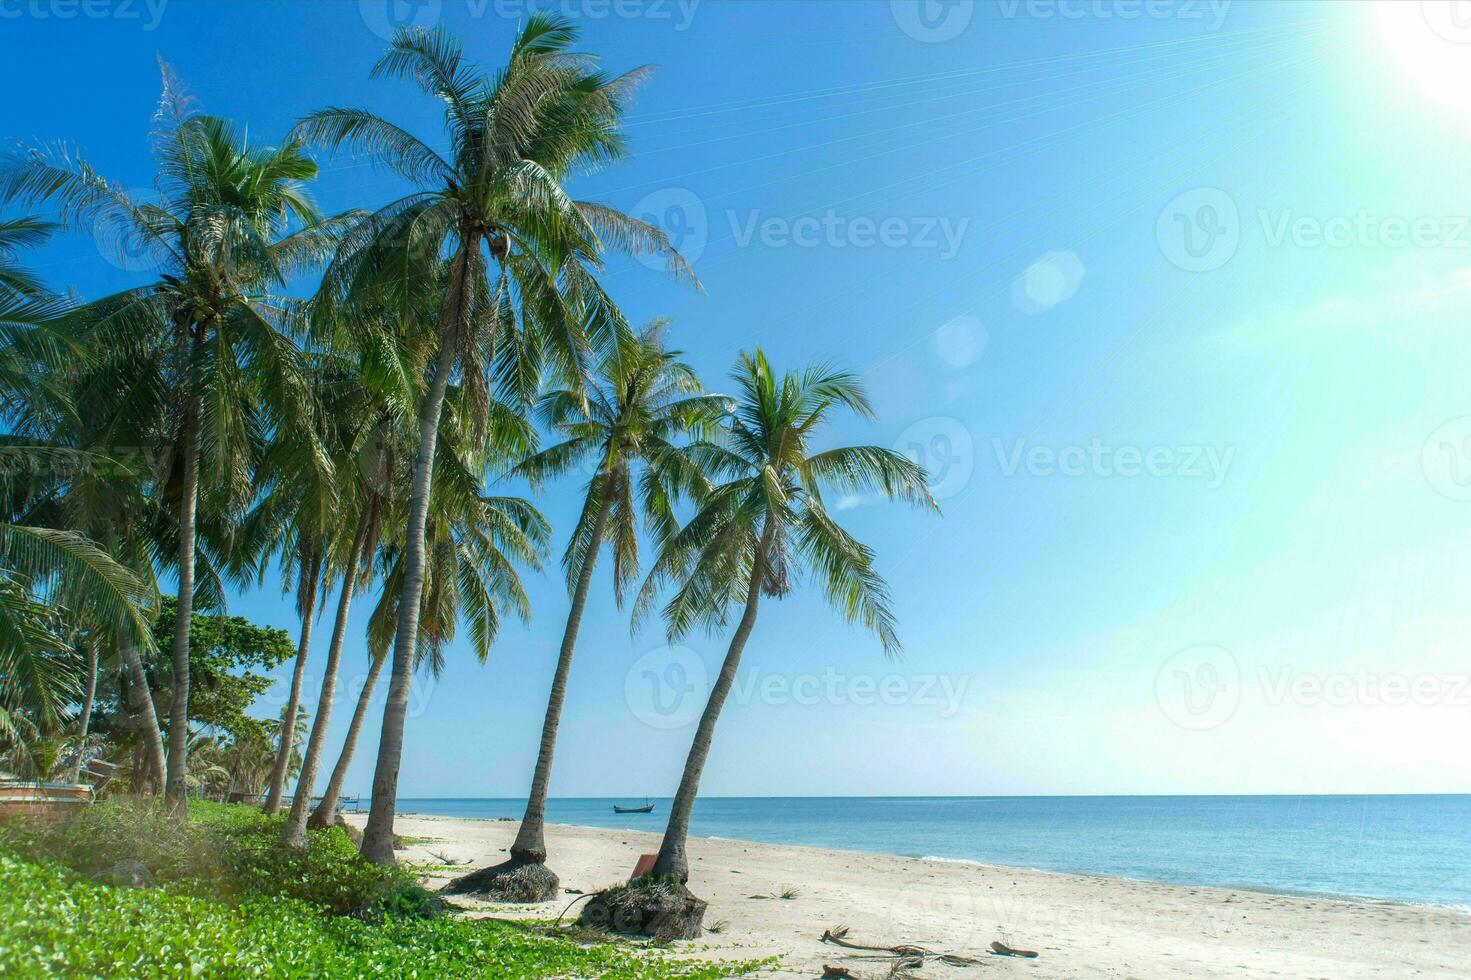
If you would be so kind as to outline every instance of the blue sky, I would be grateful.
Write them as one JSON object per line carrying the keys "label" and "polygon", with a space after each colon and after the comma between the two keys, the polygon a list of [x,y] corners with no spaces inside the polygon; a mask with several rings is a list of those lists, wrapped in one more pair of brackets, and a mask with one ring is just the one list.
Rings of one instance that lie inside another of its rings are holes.
{"label": "blue sky", "polygon": [[[568,2],[534,5],[569,13],[610,70],[657,65],[629,118],[630,160],[575,182],[577,194],[652,216],[681,237],[706,288],[700,294],[632,261],[611,262],[606,282],[633,318],[673,317],[672,339],[718,390],[738,350],[758,342],[782,366],[832,359],[864,372],[880,414],[875,424],[847,420],[830,435],[912,451],[935,470],[943,519],[856,497],[840,502],[845,522],[875,549],[893,590],[907,656],[886,663],[876,641],[847,627],[809,590],[764,608],[703,784],[711,795],[1466,791],[1471,730],[1467,608],[1471,570],[1471,389],[1465,380],[1471,265],[1467,171],[1471,41],[1442,7],[1173,2]],[[0,1],[6,107],[3,136],[75,142],[102,173],[137,187],[151,181],[146,137],[163,55],[209,111],[247,123],[254,139],[277,140],[301,114],[327,104],[368,106],[439,142],[433,103],[405,84],[367,80],[390,17],[452,25],[475,60],[494,68],[530,3],[74,3]],[[668,652],[656,626],[632,638],[603,575],[583,628],[552,795],[666,795],[676,786],[705,672],[717,669],[724,638],[697,636]],[[567,600],[556,571],[531,578],[533,625],[508,628],[485,668],[458,649],[439,684],[418,683],[400,787],[402,796],[524,794]],[[35,265],[88,295],[139,280],[76,236],[53,243]],[[356,160],[325,160],[315,195],[329,209],[385,203],[399,185]],[[231,611],[297,631],[290,603],[271,589],[234,597]],[[562,539],[578,501],[571,481],[538,498]],[[366,791],[374,750],[360,750],[348,790]],[[349,696],[366,658],[349,650]],[[333,734],[340,739],[351,705],[339,704]]]}

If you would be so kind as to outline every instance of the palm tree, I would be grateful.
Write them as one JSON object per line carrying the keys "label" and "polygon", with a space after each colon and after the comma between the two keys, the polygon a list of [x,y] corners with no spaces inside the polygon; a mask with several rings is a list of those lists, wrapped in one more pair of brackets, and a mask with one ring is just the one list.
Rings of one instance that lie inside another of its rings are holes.
{"label": "palm tree", "polygon": [[148,427],[163,458],[155,492],[167,502],[180,607],[171,653],[174,695],[170,708],[166,796],[178,814],[187,813],[189,627],[196,588],[196,553],[201,501],[210,520],[233,521],[255,497],[252,474],[264,434],[282,427],[308,432],[310,400],[296,347],[280,327],[281,306],[266,292],[332,249],[341,222],[323,218],[301,188],[318,170],[297,140],[274,149],[254,146],[228,121],[196,112],[169,70],[163,67],[164,93],[155,117],[156,203],[140,201],[72,155],[34,148],[11,153],[0,166],[0,197],[55,206],[65,223],[92,231],[101,242],[149,254],[160,271],[154,282],[90,303],[75,315],[78,344],[94,351],[114,379],[113,396],[158,408]]}
{"label": "palm tree", "polygon": [[[410,78],[443,106],[450,150],[448,159],[405,130],[366,110],[327,108],[306,117],[294,132],[332,150],[351,149],[396,172],[419,188],[354,227],[325,277],[319,302],[355,305],[377,302],[389,290],[407,309],[432,298],[438,307],[432,357],[422,400],[404,552],[404,585],[363,854],[378,863],[391,863],[393,815],[426,566],[425,538],[440,412],[453,374],[476,406],[489,403],[492,386],[523,399],[533,396],[545,364],[574,377],[589,339],[599,343],[626,326],[592,274],[606,245],[634,253],[663,252],[677,272],[685,267],[662,233],[609,207],[572,200],[562,186],[573,170],[616,159],[625,151],[619,125],[629,92],[643,71],[612,79],[590,68],[590,59],[569,50],[577,31],[565,21],[534,13],[515,40],[507,66],[492,79],[464,61],[460,44],[442,29],[398,32],[373,70],[374,77]],[[499,268],[492,284],[488,259]]]}
{"label": "palm tree", "polygon": [[[83,688],[73,779],[84,754],[97,678],[97,644],[104,638],[136,653],[136,644],[151,648],[150,618],[157,597],[151,583],[130,572],[103,547],[74,528],[89,524],[70,502],[58,504],[58,497],[86,482],[86,475],[106,471],[114,485],[131,484],[129,468],[106,455],[44,437],[62,421],[79,417],[62,371],[81,353],[56,326],[70,304],[50,293],[34,273],[18,265],[18,253],[47,241],[55,226],[30,218],[0,220],[0,412],[12,432],[0,440],[0,578],[0,735],[16,736],[10,713],[24,711],[44,726],[55,721],[56,711]],[[86,671],[78,679],[71,654],[77,639],[85,649]],[[65,637],[54,605],[66,611]]]}
{"label": "palm tree", "polygon": [[370,665],[361,690],[339,755],[317,807],[313,809],[307,823],[308,828],[325,828],[333,825],[337,817],[337,810],[348,770],[351,764],[377,681],[387,657],[388,650],[384,650],[370,655]]}
{"label": "palm tree", "polygon": [[[495,402],[489,406],[488,435],[479,448],[463,445],[467,431],[464,393],[458,387],[448,392],[436,457],[431,518],[427,527],[427,557],[416,665],[438,676],[443,667],[443,649],[455,637],[460,620],[470,623],[472,650],[483,664],[499,631],[502,606],[526,620],[530,607],[514,565],[519,562],[538,570],[550,528],[537,510],[523,499],[482,495],[478,475],[490,462],[485,453],[525,454],[534,447],[535,433],[518,414]],[[335,823],[337,804],[378,676],[385,662],[401,613],[405,579],[405,552],[400,540],[383,541],[384,587],[369,622],[370,668],[337,763],[318,807],[307,817],[315,769],[304,763],[282,839],[289,846],[303,846],[307,826],[326,827]],[[402,514],[389,514],[390,490],[399,483],[394,463],[412,443],[412,433],[390,423],[384,415],[366,464],[373,477],[365,483],[372,516],[362,546],[362,561],[369,561],[378,547],[378,528],[387,522],[400,527]],[[339,654],[346,626],[341,604],[332,642]],[[349,584],[344,580],[342,596],[350,598]]]}
{"label": "palm tree", "polygon": [[[336,496],[339,526],[352,529],[348,535],[339,535],[329,555],[328,568],[337,570],[341,577],[338,603],[312,729],[309,736],[289,815],[281,834],[283,843],[292,847],[305,847],[309,807],[332,713],[350,609],[357,589],[371,580],[370,571],[384,517],[389,508],[394,464],[403,454],[403,441],[392,437],[405,428],[382,399],[360,383],[362,378],[344,366],[327,390],[332,398],[323,417],[334,427],[330,443],[343,458],[335,469],[342,479]],[[355,714],[354,727],[360,726],[362,719]],[[355,743],[355,731],[348,738]]]}
{"label": "palm tree", "polygon": [[[341,429],[360,421],[350,414],[359,406],[342,401],[345,366],[331,358],[322,358],[308,370],[317,404],[312,432],[283,432],[265,455],[256,480],[269,489],[246,523],[244,552],[256,562],[263,581],[273,555],[278,556],[283,588],[294,588],[296,610],[300,620],[300,631],[276,757],[262,809],[272,815],[281,809],[290,758],[301,749],[295,742],[303,682],[321,592],[330,580],[333,540],[344,528],[340,482],[353,476],[355,460],[342,458]],[[317,448],[332,458],[330,468],[316,465]],[[346,465],[348,472],[339,477],[339,468]],[[334,404],[320,404],[329,397]]]}
{"label": "palm tree", "polygon": [[697,727],[652,875],[687,882],[689,869],[685,851],[689,819],[721,709],[734,682],[742,654],[755,625],[761,596],[785,596],[802,566],[824,585],[828,600],[850,620],[872,630],[889,656],[900,650],[886,585],[875,569],[873,552],[842,529],[825,509],[821,485],[845,491],[875,492],[927,508],[938,510],[926,487],[924,470],[905,457],[880,447],[860,446],[814,451],[814,437],[836,408],[845,407],[868,419],[873,414],[859,380],[852,374],[821,366],[777,376],[760,350],[742,355],[733,377],[741,397],[720,438],[692,447],[691,452],[721,483],[710,492],[688,524],[669,539],[637,598],[635,622],[650,610],[661,585],[674,581],[679,586],[662,611],[671,640],[681,637],[697,625],[723,627],[737,603],[742,610],[723,663]]}
{"label": "palm tree", "polygon": [[562,560],[571,604],[558,655],[527,806],[508,861],[462,877],[450,885],[451,892],[491,893],[502,900],[540,902],[556,894],[560,879],[546,867],[545,814],[552,763],[576,641],[600,550],[605,540],[613,550],[615,600],[621,605],[625,589],[639,575],[638,512],[661,543],[677,526],[672,504],[679,495],[705,490],[703,473],[673,441],[719,415],[727,399],[704,394],[693,370],[659,344],[663,323],[654,323],[634,342],[615,346],[601,361],[597,382],[585,393],[564,389],[551,392],[542,398],[541,415],[548,427],[566,436],[565,440],[529,458],[516,469],[537,485],[549,478],[589,464],[593,467],[580,517]]}

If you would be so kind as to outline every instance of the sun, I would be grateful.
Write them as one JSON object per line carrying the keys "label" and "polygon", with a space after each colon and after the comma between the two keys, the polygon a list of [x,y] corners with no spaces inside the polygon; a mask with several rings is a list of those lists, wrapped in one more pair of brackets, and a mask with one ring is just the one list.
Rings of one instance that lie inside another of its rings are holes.
{"label": "sun", "polygon": [[1471,0],[1380,0],[1375,6],[1375,28],[1385,45],[1403,69],[1429,96],[1447,105],[1471,108]]}

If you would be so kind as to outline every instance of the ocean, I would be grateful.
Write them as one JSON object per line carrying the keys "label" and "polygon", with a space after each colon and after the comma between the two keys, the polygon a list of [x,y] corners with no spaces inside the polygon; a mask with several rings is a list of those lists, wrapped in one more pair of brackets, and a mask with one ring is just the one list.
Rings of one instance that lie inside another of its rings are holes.
{"label": "ocean", "polygon": [[[969,861],[1073,873],[1094,873],[1181,884],[1235,887],[1290,894],[1370,898],[1471,909],[1471,795],[1378,795],[1356,796],[749,798],[702,798],[696,803],[690,835],[874,852],[949,861]],[[611,804],[640,805],[643,798],[550,800],[549,822],[662,832],[671,801],[654,798],[655,812],[647,815],[614,815]],[[481,818],[520,817],[525,799],[401,799],[399,812]]]}

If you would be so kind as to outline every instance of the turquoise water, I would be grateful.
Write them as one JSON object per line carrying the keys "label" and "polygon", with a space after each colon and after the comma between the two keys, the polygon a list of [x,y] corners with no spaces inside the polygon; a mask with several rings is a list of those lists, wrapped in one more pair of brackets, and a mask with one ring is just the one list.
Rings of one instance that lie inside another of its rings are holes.
{"label": "turquoise water", "polygon": [[[1367,897],[1471,909],[1471,795],[1432,796],[1056,797],[894,798],[709,798],[698,801],[691,823],[691,835],[1001,864],[1064,872],[1095,873],[1186,884],[1241,887],[1285,893]],[[615,815],[611,804],[640,805],[643,798],[555,799],[549,802],[549,821],[597,827],[663,831],[670,800],[657,798],[653,815]],[[403,799],[399,811],[475,818],[521,817],[524,799]]]}

